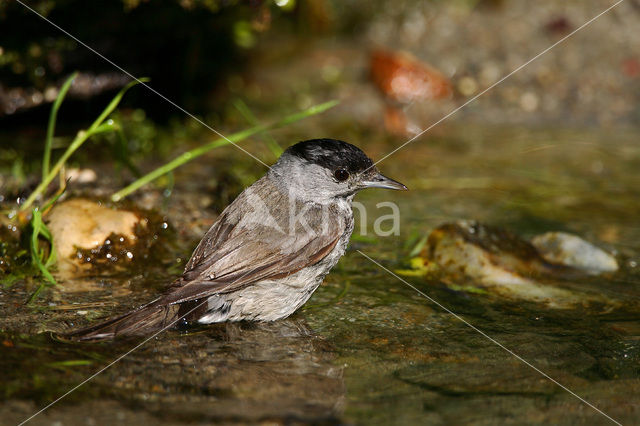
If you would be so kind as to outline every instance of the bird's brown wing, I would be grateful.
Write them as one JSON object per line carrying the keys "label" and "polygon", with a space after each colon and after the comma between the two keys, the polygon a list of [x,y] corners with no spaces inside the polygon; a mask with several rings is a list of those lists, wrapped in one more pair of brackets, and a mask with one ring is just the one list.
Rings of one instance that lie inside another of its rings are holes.
{"label": "bird's brown wing", "polygon": [[289,199],[267,183],[258,181],[255,185],[261,185],[257,189],[260,198],[270,207],[265,210],[258,200],[251,200],[252,194],[243,193],[223,212],[195,250],[182,278],[171,286],[168,293],[157,302],[164,304],[173,304],[206,297],[213,294],[231,292],[262,280],[285,277],[320,261],[334,249],[344,231],[345,223],[332,206],[328,210],[317,205],[304,205],[294,201],[293,216]]}

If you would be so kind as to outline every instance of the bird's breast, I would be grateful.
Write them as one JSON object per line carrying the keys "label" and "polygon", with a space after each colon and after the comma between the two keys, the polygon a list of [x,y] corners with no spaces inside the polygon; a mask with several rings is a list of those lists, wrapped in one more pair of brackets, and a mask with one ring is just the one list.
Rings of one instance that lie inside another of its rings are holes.
{"label": "bird's breast", "polygon": [[198,321],[202,323],[225,321],[254,320],[259,321],[273,321],[288,317],[305,304],[326,276],[344,254],[354,227],[354,222],[350,204],[339,205],[332,219],[338,221],[341,234],[334,248],[324,257],[314,264],[305,267],[289,275],[276,279],[262,280],[235,292],[211,296],[209,302],[210,311]]}

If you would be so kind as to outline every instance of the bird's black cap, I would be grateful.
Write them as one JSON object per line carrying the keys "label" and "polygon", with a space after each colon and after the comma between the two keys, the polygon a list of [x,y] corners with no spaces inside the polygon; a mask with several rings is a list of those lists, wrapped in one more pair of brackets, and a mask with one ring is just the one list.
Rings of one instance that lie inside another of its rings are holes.
{"label": "bird's black cap", "polygon": [[290,154],[314,164],[333,170],[343,168],[347,170],[351,173],[360,173],[373,168],[374,163],[362,150],[355,146],[343,141],[332,139],[313,139],[300,142],[288,148],[287,151]]}

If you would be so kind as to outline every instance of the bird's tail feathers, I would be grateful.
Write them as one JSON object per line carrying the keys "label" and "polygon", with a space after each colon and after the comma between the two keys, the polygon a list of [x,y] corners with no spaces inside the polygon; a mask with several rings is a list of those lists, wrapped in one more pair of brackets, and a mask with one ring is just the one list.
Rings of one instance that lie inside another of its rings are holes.
{"label": "bird's tail feathers", "polygon": [[127,313],[95,325],[90,326],[61,335],[62,339],[68,339],[78,341],[105,340],[115,338],[121,336],[130,336],[149,335],[160,330],[174,326],[179,319],[180,311],[180,305],[164,304],[160,304],[155,301]]}

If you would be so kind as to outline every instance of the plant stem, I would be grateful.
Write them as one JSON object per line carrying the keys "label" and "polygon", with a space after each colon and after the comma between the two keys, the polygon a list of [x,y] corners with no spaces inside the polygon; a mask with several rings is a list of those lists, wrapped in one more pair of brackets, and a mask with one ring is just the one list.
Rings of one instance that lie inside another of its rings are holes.
{"label": "plant stem", "polygon": [[287,125],[305,118],[325,111],[337,105],[340,102],[335,100],[313,106],[305,110],[290,115],[272,124],[255,126],[245,130],[232,134],[226,139],[220,138],[202,146],[186,152],[169,162],[138,179],[126,187],[115,193],[111,196],[111,200],[116,202],[129,195],[133,192],[168,172],[200,156],[213,149],[241,141],[257,133]]}

